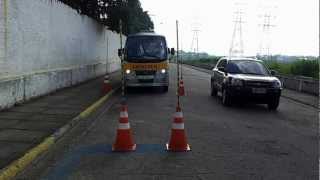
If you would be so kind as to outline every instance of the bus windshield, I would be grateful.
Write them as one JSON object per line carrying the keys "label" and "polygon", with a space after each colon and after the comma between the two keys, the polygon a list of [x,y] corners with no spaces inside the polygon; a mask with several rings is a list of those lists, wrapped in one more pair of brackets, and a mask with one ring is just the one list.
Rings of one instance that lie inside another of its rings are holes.
{"label": "bus windshield", "polygon": [[133,37],[128,37],[126,44],[126,61],[133,62],[155,62],[162,61],[167,59],[167,47],[166,42],[164,37],[158,36],[131,36]]}

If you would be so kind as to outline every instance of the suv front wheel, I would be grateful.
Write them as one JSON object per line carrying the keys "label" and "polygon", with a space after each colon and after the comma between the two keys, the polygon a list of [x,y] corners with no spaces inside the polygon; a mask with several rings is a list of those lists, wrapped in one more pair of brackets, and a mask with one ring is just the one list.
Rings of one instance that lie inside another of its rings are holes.
{"label": "suv front wheel", "polygon": [[211,96],[216,96],[217,94],[217,90],[215,89],[213,81],[211,81]]}
{"label": "suv front wheel", "polygon": [[226,89],[223,89],[222,92],[222,104],[225,106],[230,106],[232,102],[231,99],[231,98]]}
{"label": "suv front wheel", "polygon": [[268,103],[268,109],[271,110],[276,110],[278,108],[279,104],[279,98],[279,97],[272,100]]}

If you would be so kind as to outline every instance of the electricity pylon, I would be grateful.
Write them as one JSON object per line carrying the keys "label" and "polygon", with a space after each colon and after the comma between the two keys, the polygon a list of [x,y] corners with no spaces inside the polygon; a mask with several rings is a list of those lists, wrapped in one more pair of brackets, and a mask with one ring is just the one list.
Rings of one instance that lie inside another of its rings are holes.
{"label": "electricity pylon", "polygon": [[197,28],[193,28],[192,33],[193,31],[193,36],[191,44],[190,52],[192,52],[192,55],[195,56],[199,57],[199,34],[200,30]]}
{"label": "electricity pylon", "polygon": [[[242,24],[244,23],[243,18],[244,11],[240,8],[238,8],[234,14],[235,14],[234,21],[234,29],[233,31],[231,43],[229,51],[229,57],[242,57],[244,54],[243,34],[242,31]],[[235,4],[238,5],[243,5],[241,4]]]}
{"label": "electricity pylon", "polygon": [[271,54],[270,50],[271,48],[271,29],[276,26],[270,22],[277,17],[275,16],[273,16],[270,10],[270,12],[266,12],[258,17],[262,18],[262,24],[259,24],[260,27],[261,25],[261,33],[259,46],[258,55],[261,56],[265,56],[269,58],[270,58]]}

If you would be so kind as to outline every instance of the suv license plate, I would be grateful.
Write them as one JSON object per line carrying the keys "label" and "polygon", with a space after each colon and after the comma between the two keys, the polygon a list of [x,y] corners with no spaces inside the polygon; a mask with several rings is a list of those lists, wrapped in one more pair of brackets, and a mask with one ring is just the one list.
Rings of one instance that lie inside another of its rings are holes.
{"label": "suv license plate", "polygon": [[137,76],[137,79],[141,79],[145,80],[154,79],[154,76],[152,75],[143,75],[145,76],[139,75],[141,76]]}
{"label": "suv license plate", "polygon": [[264,88],[252,88],[252,92],[256,94],[264,94],[268,91]]}

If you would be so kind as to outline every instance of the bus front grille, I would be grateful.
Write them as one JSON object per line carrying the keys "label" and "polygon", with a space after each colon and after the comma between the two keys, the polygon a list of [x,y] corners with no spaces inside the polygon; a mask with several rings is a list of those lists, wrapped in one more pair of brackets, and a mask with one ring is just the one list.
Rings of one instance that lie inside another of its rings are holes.
{"label": "bus front grille", "polygon": [[135,71],[136,75],[153,75],[157,72],[155,71],[141,70],[136,70],[138,71]]}

